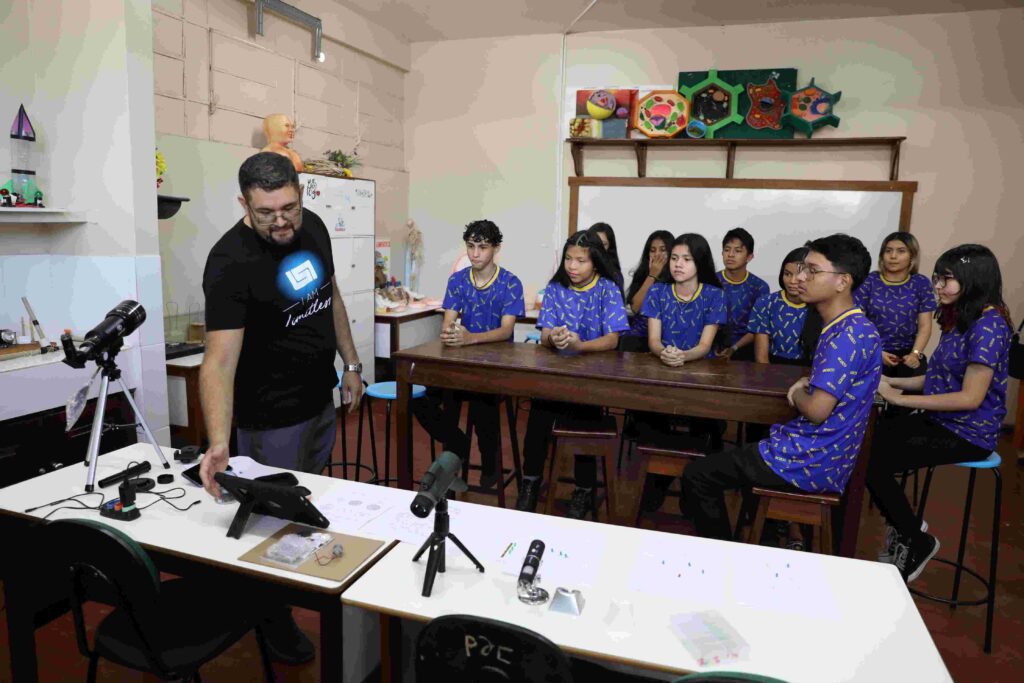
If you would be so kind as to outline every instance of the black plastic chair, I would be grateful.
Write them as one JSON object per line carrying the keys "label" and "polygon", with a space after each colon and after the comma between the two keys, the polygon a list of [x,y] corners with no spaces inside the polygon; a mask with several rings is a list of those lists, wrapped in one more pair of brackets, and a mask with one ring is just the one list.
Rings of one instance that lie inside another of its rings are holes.
{"label": "black plastic chair", "polygon": [[674,683],[786,683],[785,681],[776,678],[754,674],[739,672],[700,672],[684,676],[675,680]]}
{"label": "black plastic chair", "polygon": [[[255,630],[267,682],[273,682],[274,676],[259,623],[261,616],[244,594],[233,600],[229,592],[185,579],[161,580],[158,572],[143,548],[123,532],[94,520],[58,520],[45,527],[47,555],[54,552],[58,569],[67,576],[71,611],[80,652],[89,659],[88,682],[95,682],[98,662],[101,657],[131,669],[154,674],[164,680],[200,681],[199,668],[225,651],[251,630]],[[92,601],[106,603],[116,607],[96,627],[92,646],[89,645],[83,605]]]}
{"label": "black plastic chair", "polygon": [[423,629],[418,638],[416,650],[416,681],[443,681],[450,683],[487,683],[501,681],[530,681],[534,683],[570,683],[574,680],[569,659],[555,644],[541,635],[518,626],[486,618],[466,615],[446,615],[432,620]]}

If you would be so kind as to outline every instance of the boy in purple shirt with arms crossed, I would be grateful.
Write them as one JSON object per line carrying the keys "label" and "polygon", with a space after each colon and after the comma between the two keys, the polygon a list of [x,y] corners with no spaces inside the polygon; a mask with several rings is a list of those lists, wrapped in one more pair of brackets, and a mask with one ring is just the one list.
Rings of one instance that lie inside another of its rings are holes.
{"label": "boy in purple shirt with arms crossed", "polygon": [[815,353],[810,377],[802,378],[791,387],[787,396],[800,415],[784,424],[772,425],[768,439],[690,463],[683,474],[683,489],[699,535],[725,540],[732,538],[723,495],[725,490],[755,485],[812,492],[843,492],[850,477],[862,442],[881,369],[881,342],[876,328],[853,303],[852,292],[868,274],[871,258],[861,241],[847,235],[837,234],[807,243],[808,252],[796,275],[801,299],[816,307],[825,323]]}

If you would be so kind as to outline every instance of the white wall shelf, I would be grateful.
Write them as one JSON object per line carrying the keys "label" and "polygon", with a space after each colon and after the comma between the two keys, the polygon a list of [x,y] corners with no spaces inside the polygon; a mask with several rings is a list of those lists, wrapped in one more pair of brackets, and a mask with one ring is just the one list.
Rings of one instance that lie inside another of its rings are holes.
{"label": "white wall shelf", "polygon": [[28,223],[35,224],[81,223],[87,223],[86,212],[57,208],[14,208],[0,207],[0,224]]}

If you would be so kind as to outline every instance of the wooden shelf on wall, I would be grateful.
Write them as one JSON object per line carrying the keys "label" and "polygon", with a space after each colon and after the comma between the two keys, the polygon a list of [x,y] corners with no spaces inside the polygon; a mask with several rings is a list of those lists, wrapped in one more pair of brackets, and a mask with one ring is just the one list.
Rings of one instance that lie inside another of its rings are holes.
{"label": "wooden shelf on wall", "polygon": [[633,148],[637,162],[637,177],[646,177],[648,149],[667,148],[695,148],[718,147],[726,149],[726,178],[734,178],[736,149],[740,147],[769,147],[797,149],[848,147],[863,147],[890,148],[890,180],[898,180],[900,147],[906,137],[824,137],[783,139],[776,138],[756,139],[698,139],[684,138],[662,139],[613,139],[567,138],[566,142],[570,143],[575,172],[578,177],[584,177],[584,147],[603,148]]}
{"label": "wooden shelf on wall", "polygon": [[86,213],[82,211],[74,211],[58,208],[20,208],[0,207],[0,224],[47,224],[70,223],[87,223]]}

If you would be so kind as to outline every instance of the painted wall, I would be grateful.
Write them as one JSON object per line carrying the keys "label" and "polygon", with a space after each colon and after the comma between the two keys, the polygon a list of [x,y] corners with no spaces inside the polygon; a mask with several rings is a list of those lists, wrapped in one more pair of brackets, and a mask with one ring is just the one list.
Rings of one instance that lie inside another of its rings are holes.
{"label": "painted wall", "polygon": [[[160,441],[169,443],[156,217],[153,114],[152,89],[152,19],[149,3],[142,0],[102,0],[86,3],[66,3],[55,0],[28,0],[0,4],[0,60],[4,65],[5,86],[0,92],[0,120],[13,121],[19,103],[24,103],[36,130],[39,179],[48,205],[86,213],[86,224],[0,226],[0,327],[20,327],[21,296],[28,295],[47,335],[55,340],[66,326],[80,335],[102,320],[107,311],[123,299],[138,299],[148,311],[148,321],[127,340],[131,347],[121,354],[121,364],[130,383],[137,387],[146,419]],[[56,363],[43,372],[4,372],[14,394],[25,398],[2,406],[5,417],[64,404],[69,394],[85,382],[86,374]],[[0,137],[0,160],[9,158],[8,137]]]}
{"label": "painted wall", "polygon": [[[905,136],[900,178],[919,182],[912,227],[923,246],[922,270],[927,273],[941,251],[968,240],[988,244],[999,257],[1004,270],[1005,296],[1017,320],[1024,316],[1024,286],[1014,265],[1024,248],[1019,236],[1024,194],[1013,190],[1015,179],[1024,176],[1024,82],[1014,70],[1024,61],[1024,8],[936,15],[596,33],[568,36],[566,87],[663,83],[675,84],[678,70],[767,66],[797,67],[802,83],[813,76],[823,85],[843,91],[840,129],[820,131],[821,136]],[[568,190],[557,220],[561,183],[555,178],[556,154],[562,154],[566,177],[573,169],[558,120],[559,35],[412,44],[412,68],[406,80],[407,159],[410,176],[410,213],[425,233],[424,291],[440,294],[451,265],[461,248],[459,226],[476,217],[492,217],[507,234],[501,261],[522,277],[527,290],[540,288],[553,269],[554,255],[566,233]],[[889,170],[887,151],[787,152],[784,159],[767,149],[739,154],[736,177],[885,179]],[[722,176],[725,156],[717,152],[658,152],[648,155],[649,176]],[[586,175],[635,176],[635,159],[618,151],[587,152]]]}
{"label": "painted wall", "polygon": [[[169,314],[193,312],[200,322],[203,303],[201,276],[207,255],[214,242],[242,215],[237,202],[237,170],[243,160],[263,147],[262,118],[277,111],[291,115],[299,126],[294,147],[304,159],[322,158],[327,149],[358,150],[363,163],[355,174],[377,181],[377,235],[402,237],[407,216],[408,175],[405,171],[403,114],[405,68],[410,60],[408,45],[337,3],[314,0],[292,3],[323,20],[325,63],[312,61],[312,32],[269,12],[265,13],[264,36],[255,36],[253,3],[242,0],[158,0],[153,8],[154,74],[157,144],[169,163],[161,193],[191,197],[176,216],[159,223],[164,292]],[[168,334],[180,328],[181,318],[168,322]]]}

